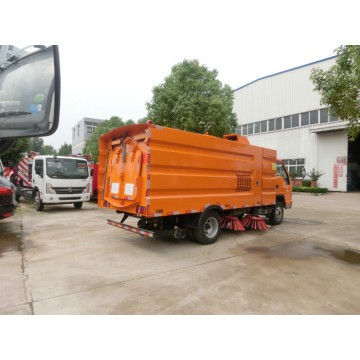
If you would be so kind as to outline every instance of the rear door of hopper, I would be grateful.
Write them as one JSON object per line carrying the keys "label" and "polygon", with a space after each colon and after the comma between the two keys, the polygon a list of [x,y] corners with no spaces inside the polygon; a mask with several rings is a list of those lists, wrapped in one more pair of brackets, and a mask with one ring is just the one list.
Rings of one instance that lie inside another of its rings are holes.
{"label": "rear door of hopper", "polygon": [[122,144],[116,145],[113,149],[110,154],[108,165],[108,173],[109,183],[108,193],[111,198],[115,199],[133,201],[137,201],[139,194],[139,185],[141,173],[142,161],[142,156],[144,156],[134,140],[127,142],[126,140]]}

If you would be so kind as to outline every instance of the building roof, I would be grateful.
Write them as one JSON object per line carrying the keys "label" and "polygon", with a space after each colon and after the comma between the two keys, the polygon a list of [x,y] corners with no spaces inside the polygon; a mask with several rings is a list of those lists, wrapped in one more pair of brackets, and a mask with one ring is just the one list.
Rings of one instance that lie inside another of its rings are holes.
{"label": "building roof", "polygon": [[258,81],[274,76],[288,72],[301,68],[316,64],[321,62],[336,58],[338,56],[336,55],[331,57],[330,57],[313,62],[296,67],[289,69],[276,73],[262,77],[244,85],[234,90],[234,92],[243,88]]}

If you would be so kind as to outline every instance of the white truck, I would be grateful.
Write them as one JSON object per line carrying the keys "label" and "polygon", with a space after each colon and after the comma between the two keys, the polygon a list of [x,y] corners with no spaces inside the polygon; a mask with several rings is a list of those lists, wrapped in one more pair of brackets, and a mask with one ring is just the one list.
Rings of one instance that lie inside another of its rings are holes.
{"label": "white truck", "polygon": [[33,161],[32,172],[32,196],[35,203],[35,207],[37,211],[43,211],[44,205],[65,204],[73,203],[75,208],[80,209],[84,201],[90,201],[90,189],[92,178],[92,174],[89,170],[87,162],[85,159],[70,157],[58,156],[35,156]]}

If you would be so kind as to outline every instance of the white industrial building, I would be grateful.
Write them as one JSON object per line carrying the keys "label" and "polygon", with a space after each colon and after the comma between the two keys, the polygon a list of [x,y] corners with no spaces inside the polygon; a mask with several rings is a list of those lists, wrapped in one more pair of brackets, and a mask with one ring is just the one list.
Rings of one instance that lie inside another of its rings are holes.
{"label": "white industrial building", "polygon": [[84,118],[77,122],[77,123],[72,129],[72,154],[82,154],[86,141],[90,138],[96,127],[98,125],[104,121],[103,119],[99,119],[91,118],[84,117]]}
{"label": "white industrial building", "polygon": [[344,130],[347,123],[334,117],[329,114],[326,107],[320,103],[320,94],[313,90],[314,86],[310,78],[312,68],[328,69],[337,62],[335,56],[261,78],[234,90],[234,111],[237,115],[238,121],[237,133],[248,138],[251,144],[277,150],[278,157],[283,159],[290,172],[296,171],[299,175],[312,169],[319,170],[325,173],[319,180],[320,185],[327,188],[331,191],[339,191],[360,190],[360,138],[350,144]]}

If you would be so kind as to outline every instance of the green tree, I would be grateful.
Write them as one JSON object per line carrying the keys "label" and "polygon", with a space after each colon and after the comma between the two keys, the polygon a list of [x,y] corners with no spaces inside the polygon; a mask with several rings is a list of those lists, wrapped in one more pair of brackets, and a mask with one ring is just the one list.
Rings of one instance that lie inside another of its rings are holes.
{"label": "green tree", "polygon": [[137,124],[142,124],[147,123],[148,119],[148,117],[146,116],[137,120]]}
{"label": "green tree", "polygon": [[22,158],[23,157],[22,153],[26,152],[30,143],[30,139],[26,138],[22,139],[17,139],[13,144],[1,157],[3,163],[6,167],[8,164],[11,160],[14,164],[18,164]]}
{"label": "green tree", "polygon": [[222,83],[216,79],[218,74],[217,70],[210,70],[205,66],[199,64],[198,60],[184,60],[183,62],[173,66],[170,76],[166,77],[164,83],[153,88],[153,96],[151,101],[146,104],[148,112],[148,118],[156,124],[197,133],[203,133],[207,132],[212,135],[221,137],[223,134],[235,132],[237,124],[236,114],[232,113],[234,97],[233,92],[229,85],[222,86]]}
{"label": "green tree", "polygon": [[90,154],[93,161],[98,162],[99,150],[99,140],[100,136],[112,130],[122,126],[134,124],[134,120],[129,120],[124,123],[121,118],[116,116],[112,116],[109,120],[105,120],[96,127],[93,133],[90,138],[86,142],[83,151],[84,154]]}
{"label": "green tree", "polygon": [[53,146],[49,145],[44,145],[40,152],[40,155],[57,155],[57,151],[56,150]]}
{"label": "green tree", "polygon": [[67,144],[65,141],[63,145],[62,144],[58,151],[58,155],[61,156],[67,156],[71,154],[72,152],[72,148],[71,144]]}
{"label": "green tree", "polygon": [[41,138],[31,138],[29,144],[27,151],[29,152],[32,151],[39,153],[40,153],[44,146],[44,140]]}
{"label": "green tree", "polygon": [[350,140],[354,140],[360,133],[360,45],[344,45],[336,49],[337,55],[336,64],[326,71],[319,69],[313,69],[310,78],[313,82],[315,86],[315,90],[321,94],[321,103],[330,107],[330,113],[334,116],[336,116],[343,120],[349,120],[346,132]]}

